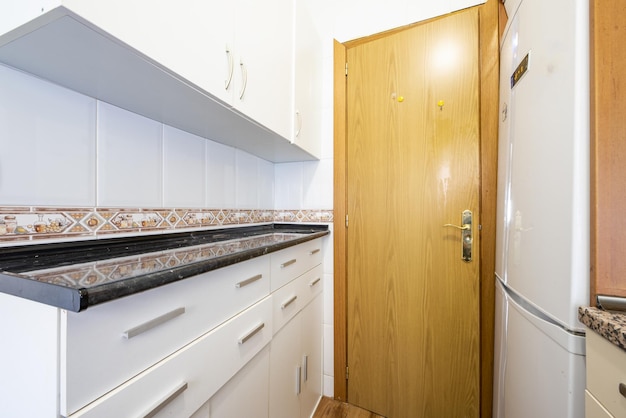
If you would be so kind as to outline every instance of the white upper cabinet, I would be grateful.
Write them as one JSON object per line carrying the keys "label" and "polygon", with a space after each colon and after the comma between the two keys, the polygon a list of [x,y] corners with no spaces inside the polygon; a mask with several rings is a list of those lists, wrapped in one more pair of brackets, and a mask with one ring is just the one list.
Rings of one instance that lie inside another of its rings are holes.
{"label": "white upper cabinet", "polygon": [[323,47],[320,35],[314,24],[312,10],[316,7],[315,0],[295,0],[295,4],[294,93],[294,129],[292,139],[294,143],[317,158],[321,157],[322,91],[322,53]]}
{"label": "white upper cabinet", "polygon": [[259,2],[251,0],[222,1],[186,0],[184,4],[161,0],[91,0],[25,0],[18,3],[0,17],[0,62],[69,88],[188,132],[241,149],[272,162],[316,160],[314,147],[301,147],[294,133],[294,0],[274,0]]}

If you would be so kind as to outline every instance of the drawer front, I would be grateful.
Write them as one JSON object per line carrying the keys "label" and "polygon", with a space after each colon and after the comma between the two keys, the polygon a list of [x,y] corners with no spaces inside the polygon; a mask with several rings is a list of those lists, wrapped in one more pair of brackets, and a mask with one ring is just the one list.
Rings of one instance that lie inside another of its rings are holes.
{"label": "drawer front", "polygon": [[268,344],[272,336],[271,295],[257,304],[210,332],[175,353],[71,416],[73,418],[104,418],[128,416],[139,417],[149,416],[160,417],[189,417],[234,376]]}
{"label": "drawer front", "polygon": [[[626,416],[626,397],[620,393],[620,384],[626,385],[626,352],[597,334],[596,332],[589,330],[586,334],[586,345],[587,389],[613,416],[620,417]],[[626,392],[626,386],[623,390]]]}
{"label": "drawer front", "polygon": [[595,397],[586,390],[585,393],[585,418],[614,418],[595,398]]}
{"label": "drawer front", "polygon": [[318,294],[322,291],[323,285],[322,275],[323,269],[320,264],[296,279],[290,282],[273,293],[273,311],[274,333],[278,332],[284,325],[300,311]]}
{"label": "drawer front", "polygon": [[322,262],[322,240],[320,238],[297,245],[271,254],[271,291],[275,291],[289,282]]}
{"label": "drawer front", "polygon": [[114,301],[99,305],[79,313],[66,313],[66,323],[62,331],[62,349],[65,354],[61,360],[61,411],[65,414],[70,414],[116,387],[263,298],[269,294],[269,256],[264,256]]}

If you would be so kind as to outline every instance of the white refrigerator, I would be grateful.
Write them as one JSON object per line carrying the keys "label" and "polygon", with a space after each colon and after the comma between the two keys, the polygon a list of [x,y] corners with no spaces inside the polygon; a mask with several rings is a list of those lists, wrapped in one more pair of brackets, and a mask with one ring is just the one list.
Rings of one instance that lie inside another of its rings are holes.
{"label": "white refrigerator", "polygon": [[494,418],[537,418],[584,417],[585,359],[584,328],[577,318],[577,307],[589,304],[589,0],[507,0],[505,4],[509,18],[501,46],[497,237],[496,244],[496,307],[494,385]]}

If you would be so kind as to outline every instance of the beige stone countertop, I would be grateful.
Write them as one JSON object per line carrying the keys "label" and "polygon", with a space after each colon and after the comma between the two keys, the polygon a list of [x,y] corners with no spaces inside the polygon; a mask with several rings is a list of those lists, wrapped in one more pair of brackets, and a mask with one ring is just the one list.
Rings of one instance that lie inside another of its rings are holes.
{"label": "beige stone countertop", "polygon": [[578,312],[579,320],[585,325],[612,343],[625,350],[626,350],[626,313],[611,311],[606,311],[598,308],[590,307],[579,307]]}

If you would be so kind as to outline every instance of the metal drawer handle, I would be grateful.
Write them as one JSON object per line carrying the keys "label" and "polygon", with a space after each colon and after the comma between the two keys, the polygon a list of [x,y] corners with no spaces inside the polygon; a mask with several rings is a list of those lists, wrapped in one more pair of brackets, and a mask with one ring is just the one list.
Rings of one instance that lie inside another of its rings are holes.
{"label": "metal drawer handle", "polygon": [[319,277],[309,283],[309,286],[312,287],[316,285],[316,284],[320,282],[321,278]]}
{"label": "metal drawer handle", "polygon": [[319,250],[321,249],[316,249],[311,251],[310,250],[309,255],[313,255],[321,251]]}
{"label": "metal drawer handle", "polygon": [[130,329],[124,332],[123,335],[124,338],[129,339],[141,334],[154,328],[168,321],[185,313],[185,307],[180,307],[153,319]]}
{"label": "metal drawer handle", "polygon": [[140,416],[146,418],[152,418],[157,414],[164,408],[179,395],[183,392],[188,388],[188,384],[186,382],[176,388],[166,396],[164,400],[161,401],[147,413]]}
{"label": "metal drawer handle", "polygon": [[295,263],[296,263],[297,260],[296,259],[292,259],[288,261],[281,264],[280,267],[283,268],[291,265]]}
{"label": "metal drawer handle", "polygon": [[622,383],[620,383],[618,387],[619,391],[622,396],[626,398],[626,384]]}
{"label": "metal drawer handle", "polygon": [[262,274],[259,274],[252,277],[237,283],[236,284],[235,286],[236,288],[240,288],[252,283],[262,278]]}
{"label": "metal drawer handle", "polygon": [[285,309],[286,308],[291,304],[297,299],[297,296],[298,295],[294,296],[287,301],[285,302],[281,305],[281,309]]}
{"label": "metal drawer handle", "polygon": [[242,345],[243,344],[245,343],[251,338],[263,329],[265,325],[264,323],[261,323],[246,335],[238,340],[238,344]]}
{"label": "metal drawer handle", "polygon": [[302,371],[301,367],[297,367],[296,370],[296,395],[299,395],[301,392],[301,375]]}

